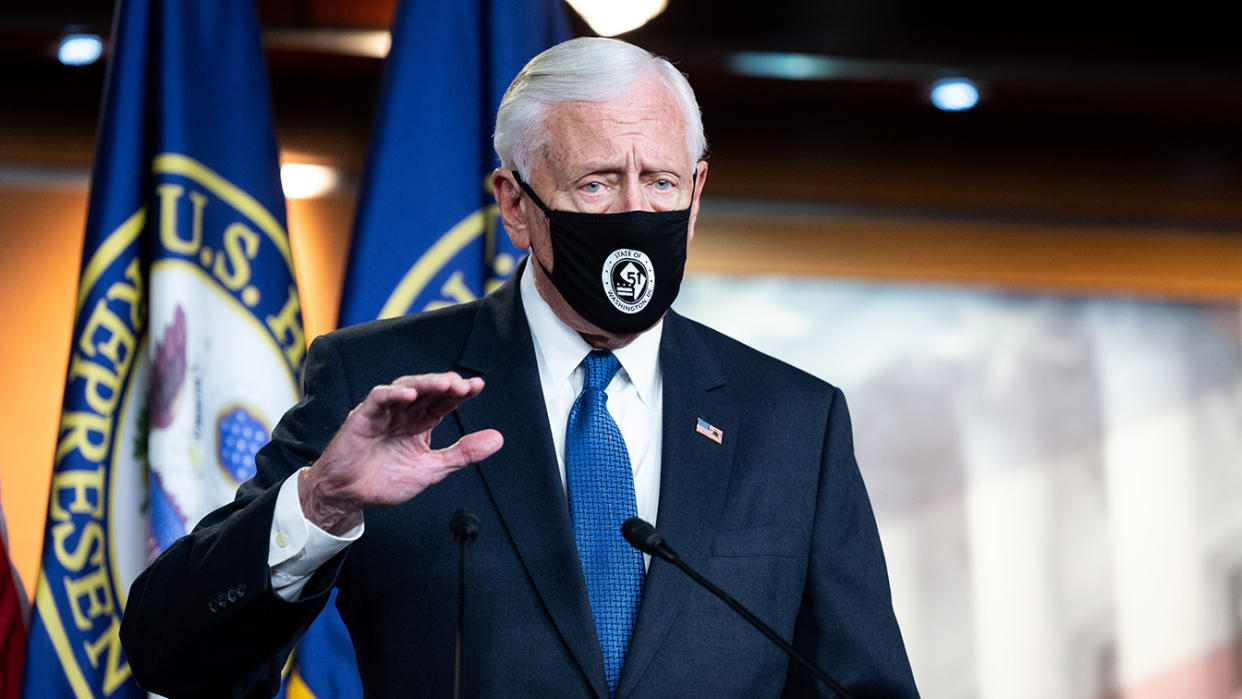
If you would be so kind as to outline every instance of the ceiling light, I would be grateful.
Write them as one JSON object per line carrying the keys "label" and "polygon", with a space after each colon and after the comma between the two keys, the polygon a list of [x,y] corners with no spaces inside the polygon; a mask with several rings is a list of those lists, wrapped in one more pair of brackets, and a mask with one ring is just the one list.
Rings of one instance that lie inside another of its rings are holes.
{"label": "ceiling light", "polygon": [[728,57],[729,68],[735,73],[745,76],[791,80],[826,80],[837,76],[837,66],[833,59],[823,56],[795,53],[741,52]]}
{"label": "ceiling light", "polygon": [[341,181],[340,173],[334,168],[322,165],[303,163],[283,163],[281,167],[281,175],[282,187],[287,198],[294,199],[306,199],[320,197],[337,188]]}
{"label": "ceiling light", "polygon": [[568,4],[579,14],[598,35],[608,37],[617,35],[640,27],[659,14],[666,8],[668,0],[567,0]]}
{"label": "ceiling light", "polygon": [[57,53],[59,61],[64,65],[79,66],[88,65],[97,61],[102,54],[102,40],[97,34],[73,33],[64,35],[61,41]]}
{"label": "ceiling light", "polygon": [[943,111],[963,111],[968,110],[976,106],[979,100],[979,95],[977,87],[971,80],[959,77],[939,79],[932,86],[930,93],[931,102],[937,108]]}

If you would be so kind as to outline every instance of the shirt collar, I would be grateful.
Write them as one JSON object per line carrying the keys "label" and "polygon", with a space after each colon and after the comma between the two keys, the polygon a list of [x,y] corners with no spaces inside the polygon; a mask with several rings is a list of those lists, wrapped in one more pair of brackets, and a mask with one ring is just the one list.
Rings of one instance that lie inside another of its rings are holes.
{"label": "shirt collar", "polygon": [[[520,297],[532,337],[542,384],[546,392],[553,391],[570,378],[587,354],[593,349],[581,336],[558,319],[536,288],[534,278],[534,262],[527,260],[519,284]],[[659,378],[659,349],[663,326],[662,318],[654,326],[637,337],[629,345],[613,351],[637,392],[641,401],[650,408],[654,406]]]}

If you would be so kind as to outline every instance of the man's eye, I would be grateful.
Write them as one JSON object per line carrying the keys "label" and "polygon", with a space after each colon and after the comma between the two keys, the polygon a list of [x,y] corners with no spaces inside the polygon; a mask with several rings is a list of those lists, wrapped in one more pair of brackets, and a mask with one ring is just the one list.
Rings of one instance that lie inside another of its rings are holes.
{"label": "man's eye", "polygon": [[659,179],[654,182],[654,186],[657,190],[662,191],[666,191],[671,190],[673,186],[672,182],[666,179]]}
{"label": "man's eye", "polygon": [[584,185],[583,188],[584,191],[592,194],[597,193],[601,190],[603,185],[598,182],[591,182]]}

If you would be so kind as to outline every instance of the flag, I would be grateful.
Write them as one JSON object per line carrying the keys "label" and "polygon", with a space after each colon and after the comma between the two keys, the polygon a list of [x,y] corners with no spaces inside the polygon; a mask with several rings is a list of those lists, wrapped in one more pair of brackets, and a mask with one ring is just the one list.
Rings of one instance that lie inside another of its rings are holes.
{"label": "flag", "polygon": [[[504,90],[525,63],[546,48],[570,36],[559,0],[403,0],[398,6],[360,198],[339,316],[341,326],[472,300],[502,283],[513,271],[521,254],[501,231],[487,176],[500,164],[490,144],[495,114]],[[362,696],[349,639],[334,605],[329,604],[302,638],[287,689],[290,699]]]}
{"label": "flag", "polygon": [[15,699],[19,696],[20,684],[26,638],[26,611],[27,601],[20,580],[10,561],[7,548],[7,532],[3,511],[0,509],[0,699]]}
{"label": "flag", "polygon": [[707,422],[701,418],[697,418],[696,431],[697,433],[706,437],[721,445],[723,438],[723,433],[721,429]]}
{"label": "flag", "polygon": [[231,499],[236,486],[254,473],[253,456],[285,409],[296,401],[305,343],[291,259],[257,16],[251,0],[121,0],[117,6],[91,185],[73,335],[51,483],[40,573],[37,579],[23,690],[27,699],[141,696],[119,642],[118,630],[130,582],[151,558],[208,512]]}
{"label": "flag", "polygon": [[470,301],[500,284],[515,268],[520,255],[501,230],[487,177],[499,163],[491,144],[495,114],[504,90],[529,59],[553,44],[569,38],[568,26],[558,0],[405,0],[399,6],[360,198],[339,318],[340,326]]}

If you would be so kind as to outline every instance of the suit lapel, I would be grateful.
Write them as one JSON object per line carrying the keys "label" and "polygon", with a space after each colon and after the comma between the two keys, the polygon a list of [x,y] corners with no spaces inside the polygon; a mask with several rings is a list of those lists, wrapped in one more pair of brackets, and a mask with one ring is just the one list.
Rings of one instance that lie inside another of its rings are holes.
{"label": "suit lapel", "polygon": [[[733,455],[733,441],[737,435],[737,407],[727,401],[724,377],[695,327],[672,311],[666,317],[660,352],[663,387],[663,446],[661,462],[661,481],[657,525],[666,540],[690,566],[700,570],[708,557],[728,485]],[[696,594],[682,572],[656,559],[652,564],[644,588],[643,600],[616,696],[626,696],[634,689],[660,645],[686,594]],[[722,430],[723,436],[721,445],[695,431],[699,417]]]}
{"label": "suit lapel", "polygon": [[547,419],[532,341],[521,304],[517,281],[523,271],[519,268],[509,283],[483,300],[459,364],[464,371],[483,376],[486,383],[481,399],[468,401],[456,410],[465,432],[494,427],[502,433],[505,443],[500,452],[477,466],[494,504],[532,582],[562,638],[599,697],[608,697],[602,658],[596,636]]}

